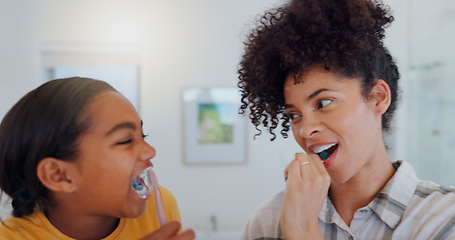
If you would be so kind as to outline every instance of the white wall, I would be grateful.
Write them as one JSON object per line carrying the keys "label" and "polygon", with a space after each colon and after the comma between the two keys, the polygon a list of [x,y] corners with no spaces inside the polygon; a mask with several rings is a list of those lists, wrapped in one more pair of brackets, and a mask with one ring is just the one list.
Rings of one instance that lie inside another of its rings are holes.
{"label": "white wall", "polygon": [[[141,0],[80,0],[76,1],[62,0],[0,0],[0,27],[1,31],[0,44],[0,117],[24,94],[41,83],[41,46],[45,43],[59,42],[74,43],[95,43],[134,44],[141,49],[140,90],[140,110],[144,123],[145,132],[149,134],[149,141],[157,150],[157,156],[154,162],[160,183],[170,189],[176,196],[180,206],[185,228],[194,228],[202,232],[210,228],[210,215],[216,215],[219,231],[242,231],[248,218],[262,202],[284,188],[283,169],[298,148],[291,137],[286,140],[279,138],[273,142],[269,141],[270,135],[265,134],[253,141],[252,137],[255,132],[250,126],[248,134],[248,161],[247,165],[227,166],[183,166],[182,141],[182,110],[181,91],[184,86],[236,86],[237,78],[236,70],[242,51],[242,42],[256,16],[281,0],[195,0],[191,1]],[[397,58],[399,65],[407,66],[406,40],[407,0],[388,0],[396,14],[396,21],[388,32],[387,44]],[[403,156],[399,149],[393,148],[395,155]],[[391,140],[401,139],[399,135]]]}
{"label": "white wall", "polygon": [[455,1],[440,0],[432,1],[432,7],[428,8],[427,0],[412,0],[410,19],[412,19],[409,29],[411,38],[409,43],[410,53],[410,88],[409,97],[411,104],[409,111],[409,121],[410,135],[409,148],[416,151],[409,151],[409,158],[413,159],[417,175],[424,179],[430,179],[438,183],[448,185],[455,185],[455,176],[453,172],[455,164],[451,156],[455,156],[455,128],[453,123],[455,116],[455,95],[453,94],[455,70],[455,59],[453,43],[455,39]]}
{"label": "white wall", "polygon": [[392,10],[393,15],[395,19],[390,28],[386,29],[386,36],[385,43],[395,60],[401,75],[400,84],[402,96],[398,103],[392,126],[392,135],[389,139],[389,145],[392,160],[404,160],[411,161],[408,157],[408,144],[407,131],[408,119],[407,119],[409,107],[408,97],[409,79],[409,49],[408,45],[409,41],[410,8],[411,0],[384,0],[385,3],[389,5]]}

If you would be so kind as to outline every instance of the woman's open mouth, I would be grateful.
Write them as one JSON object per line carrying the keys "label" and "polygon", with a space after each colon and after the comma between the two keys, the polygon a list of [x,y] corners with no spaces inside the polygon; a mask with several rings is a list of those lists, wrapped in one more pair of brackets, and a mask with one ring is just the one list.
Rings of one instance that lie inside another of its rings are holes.
{"label": "woman's open mouth", "polygon": [[319,156],[323,162],[324,161],[327,160],[336,150],[338,146],[338,144],[334,143],[332,144],[318,146],[312,149],[311,151]]}

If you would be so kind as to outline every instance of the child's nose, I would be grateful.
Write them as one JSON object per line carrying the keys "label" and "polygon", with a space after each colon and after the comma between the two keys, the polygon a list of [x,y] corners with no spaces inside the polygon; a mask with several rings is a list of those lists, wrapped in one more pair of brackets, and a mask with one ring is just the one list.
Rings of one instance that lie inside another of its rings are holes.
{"label": "child's nose", "polygon": [[141,160],[149,160],[155,157],[156,153],[156,152],[155,148],[154,148],[146,142],[144,140],[144,146],[141,153]]}

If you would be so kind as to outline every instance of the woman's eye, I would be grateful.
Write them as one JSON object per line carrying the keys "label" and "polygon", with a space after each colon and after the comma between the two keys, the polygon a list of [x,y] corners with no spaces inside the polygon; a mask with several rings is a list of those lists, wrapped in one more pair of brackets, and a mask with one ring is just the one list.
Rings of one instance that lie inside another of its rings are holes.
{"label": "woman's eye", "polygon": [[148,134],[142,134],[142,139],[146,139],[148,136]]}
{"label": "woman's eye", "polygon": [[290,113],[286,114],[287,116],[291,121],[294,120],[299,117],[299,115],[295,113]]}
{"label": "woman's eye", "polygon": [[322,100],[318,102],[317,109],[323,108],[324,107],[330,104],[333,100],[325,99],[326,100]]}

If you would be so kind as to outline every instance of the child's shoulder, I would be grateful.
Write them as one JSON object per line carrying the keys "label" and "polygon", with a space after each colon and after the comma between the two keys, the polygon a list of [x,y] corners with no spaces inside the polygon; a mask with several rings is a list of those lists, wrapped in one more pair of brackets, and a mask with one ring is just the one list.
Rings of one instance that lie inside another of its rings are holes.
{"label": "child's shoulder", "polygon": [[[161,200],[164,208],[166,209],[164,210],[171,208],[171,209],[175,208],[179,208],[178,207],[177,201],[174,195],[170,190],[165,187],[160,185],[159,187]],[[156,205],[155,200],[153,196],[153,205]]]}
{"label": "child's shoulder", "polygon": [[[165,214],[168,221],[173,220],[181,221],[180,212],[177,201],[172,192],[166,188],[160,185],[159,187],[160,191],[161,199],[164,211]],[[153,203],[154,208],[156,203]]]}
{"label": "child's shoulder", "polygon": [[174,199],[175,201],[175,197],[174,195],[170,190],[165,187],[161,185],[159,185],[160,194],[162,199],[164,200],[165,199]]}
{"label": "child's shoulder", "polygon": [[21,231],[26,228],[32,227],[32,226],[36,225],[37,221],[39,218],[38,214],[32,214],[32,215],[25,217],[10,217],[2,221],[0,225],[0,233],[10,232],[16,232]]}
{"label": "child's shoulder", "polygon": [[29,216],[18,218],[20,217],[10,217],[4,220],[0,225],[0,239],[49,239],[50,236],[55,236],[52,229],[49,228],[48,224],[44,221],[45,217],[43,213],[38,212]]}

